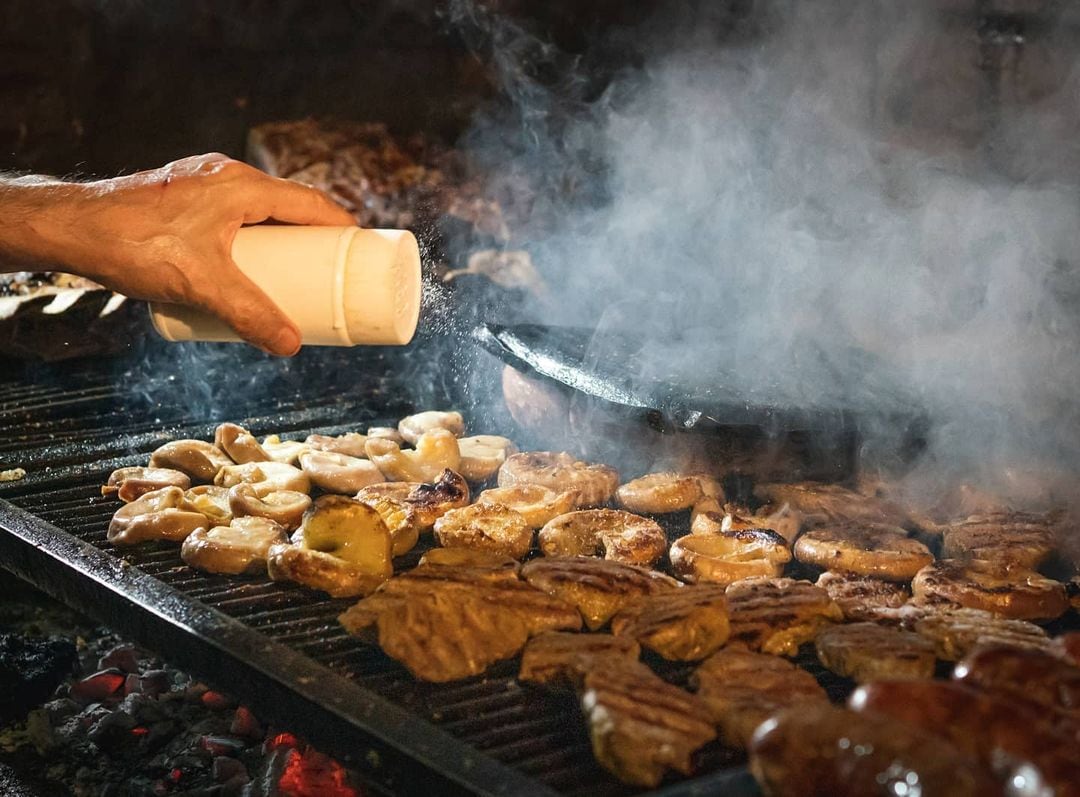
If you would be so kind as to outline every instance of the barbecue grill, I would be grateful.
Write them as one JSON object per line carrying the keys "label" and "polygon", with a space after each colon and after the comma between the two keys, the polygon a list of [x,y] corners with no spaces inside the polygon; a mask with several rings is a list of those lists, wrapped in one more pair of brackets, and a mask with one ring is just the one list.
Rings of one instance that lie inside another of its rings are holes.
{"label": "barbecue grill", "polygon": [[[176,545],[150,545],[117,551],[104,538],[116,501],[100,497],[100,486],[113,468],[140,463],[166,438],[212,436],[214,423],[192,417],[183,404],[150,400],[117,381],[126,364],[95,362],[58,371],[28,367],[0,382],[0,456],[28,470],[26,479],[0,486],[0,556],[6,567],[47,592],[138,641],[358,769],[385,793],[566,794],[614,795],[632,793],[596,764],[575,699],[517,684],[515,662],[507,662],[481,677],[450,684],[422,684],[374,646],[347,635],[335,619],[353,601],[328,599],[297,586],[256,578],[243,580],[200,573],[181,563]],[[334,434],[392,419],[413,409],[400,375],[411,375],[410,357],[431,357],[431,340],[414,353],[373,351],[351,355],[355,373],[391,373],[321,397],[304,376],[324,367],[332,352],[315,352],[299,357],[294,387],[247,405],[246,416],[234,415],[256,434],[277,433],[296,438],[314,432]],[[757,789],[739,758],[715,744],[700,752],[698,777],[665,782],[661,794],[755,794]],[[853,684],[831,675],[808,656],[801,662],[818,675],[836,699],[845,696]],[[650,660],[663,677],[683,683],[690,668]],[[414,566],[426,546],[422,544],[398,564],[400,569]],[[446,393],[438,406],[449,406],[455,397]],[[670,525],[672,538],[687,531]]]}

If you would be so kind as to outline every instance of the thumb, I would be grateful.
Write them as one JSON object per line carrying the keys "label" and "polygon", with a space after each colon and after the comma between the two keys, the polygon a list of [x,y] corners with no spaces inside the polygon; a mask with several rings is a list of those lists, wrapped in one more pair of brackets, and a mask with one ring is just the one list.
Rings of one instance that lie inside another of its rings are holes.
{"label": "thumb", "polygon": [[299,329],[273,301],[229,259],[222,266],[215,293],[200,303],[204,308],[224,321],[245,341],[269,353],[281,356],[291,356],[297,353],[302,343]]}

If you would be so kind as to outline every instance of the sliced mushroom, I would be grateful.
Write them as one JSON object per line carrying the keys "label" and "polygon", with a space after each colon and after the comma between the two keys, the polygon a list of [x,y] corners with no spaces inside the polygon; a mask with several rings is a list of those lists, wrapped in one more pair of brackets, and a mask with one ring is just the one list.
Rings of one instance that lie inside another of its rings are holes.
{"label": "sliced mushroom", "polygon": [[468,480],[474,482],[482,482],[494,476],[508,456],[516,453],[517,449],[513,442],[504,437],[492,435],[478,435],[457,439],[461,458],[457,471]]}
{"label": "sliced mushroom", "polygon": [[238,484],[228,490],[228,503],[235,517],[260,517],[274,521],[288,531],[298,528],[302,520],[303,515],[312,504],[310,497],[302,492],[284,490],[272,492],[260,497],[251,484]]}
{"label": "sliced mushroom", "polygon": [[382,439],[368,439],[366,446],[367,456],[390,481],[433,482],[445,469],[456,470],[460,462],[460,452],[457,439],[453,433],[444,429],[435,429],[418,436],[415,450],[403,450],[397,443]]}
{"label": "sliced mushroom", "polygon": [[197,528],[212,525],[202,513],[184,509],[185,499],[183,490],[175,485],[145,494],[138,499],[121,507],[114,515],[110,523],[107,535],[109,542],[115,545],[129,545],[145,541],[158,540],[181,541]]}
{"label": "sliced mushroom", "polygon": [[251,462],[259,462],[268,461],[272,458],[251,433],[239,425],[231,423],[222,423],[215,431],[214,445],[223,451],[237,464],[245,464]]}
{"label": "sliced mushroom", "polygon": [[393,427],[369,427],[366,434],[368,438],[392,440],[402,445],[405,441],[398,430]]}
{"label": "sliced mushroom", "polygon": [[383,482],[385,478],[376,465],[368,460],[323,450],[308,451],[300,456],[301,466],[314,485],[325,491],[340,494],[354,494],[366,486]]}
{"label": "sliced mushroom", "polygon": [[218,486],[229,487],[244,483],[251,484],[254,488],[257,495],[264,496],[272,492],[288,490],[306,493],[310,492],[311,485],[309,477],[300,469],[283,463],[273,462],[261,462],[223,467],[214,481]]}
{"label": "sliced mushroom", "polygon": [[465,427],[463,418],[460,412],[427,411],[405,417],[399,422],[398,430],[406,442],[416,444],[423,434],[436,430],[446,430],[450,432],[456,437],[462,437],[465,433]]}
{"label": "sliced mushroom", "polygon": [[393,557],[402,556],[413,548],[418,542],[421,525],[419,514],[412,506],[402,500],[385,497],[356,498],[379,512],[391,535]]}
{"label": "sliced mushroom", "polygon": [[124,502],[130,502],[147,493],[170,486],[175,486],[185,490],[191,486],[190,476],[177,470],[165,468],[133,467],[125,467],[113,471],[106,484],[101,489],[102,496],[115,495]]}
{"label": "sliced mushroom", "polygon": [[204,515],[215,525],[226,525],[231,521],[233,514],[229,501],[228,492],[226,488],[213,485],[200,485],[185,491],[185,504],[184,508],[199,512]]}
{"label": "sliced mushroom", "polygon": [[336,453],[362,459],[366,458],[365,445],[367,439],[365,435],[357,433],[348,433],[338,436],[330,436],[318,434],[309,435],[304,443],[312,450]]}
{"label": "sliced mushroom", "polygon": [[260,517],[238,517],[227,526],[217,526],[208,530],[204,528],[198,528],[185,539],[181,548],[181,559],[190,566],[208,572],[234,575],[265,572],[268,552],[272,545],[287,543],[287,537],[283,528],[272,520]]}
{"label": "sliced mushroom", "polygon": [[186,474],[196,483],[213,483],[219,471],[223,468],[235,464],[225,453],[212,444],[200,440],[186,439],[166,443],[152,453],[149,463],[151,467],[175,469]]}
{"label": "sliced mushroom", "polygon": [[282,441],[278,435],[269,435],[262,441],[262,446],[273,461],[296,465],[300,455],[310,449],[305,443],[292,440]]}

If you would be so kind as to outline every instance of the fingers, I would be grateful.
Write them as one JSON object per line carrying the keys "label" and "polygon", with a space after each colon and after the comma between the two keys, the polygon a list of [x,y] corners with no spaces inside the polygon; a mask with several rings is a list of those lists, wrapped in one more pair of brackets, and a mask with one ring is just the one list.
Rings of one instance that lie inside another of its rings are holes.
{"label": "fingers", "polygon": [[243,339],[266,352],[280,356],[291,356],[297,353],[301,345],[301,336],[297,327],[272,300],[231,261],[227,261],[216,281],[217,289],[213,295],[202,299],[199,304],[224,321]]}
{"label": "fingers", "polygon": [[344,226],[353,226],[357,222],[350,213],[321,191],[292,181],[264,176],[257,185],[252,186],[251,199],[246,208],[244,223],[255,223],[271,219],[287,223],[311,225]]}

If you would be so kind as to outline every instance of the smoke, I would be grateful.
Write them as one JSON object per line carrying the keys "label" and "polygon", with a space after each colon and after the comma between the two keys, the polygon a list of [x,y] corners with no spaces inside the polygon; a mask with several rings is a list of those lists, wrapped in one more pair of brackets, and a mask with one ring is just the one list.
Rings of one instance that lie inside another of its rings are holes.
{"label": "smoke", "polygon": [[[932,428],[928,449],[906,478],[923,491],[965,479],[1032,498],[1028,476],[1037,480],[1041,500],[1059,480],[1071,486],[1080,467],[1080,218],[1075,165],[1080,161],[1076,126],[1079,74],[1059,48],[1039,96],[1026,104],[985,69],[989,45],[977,37],[977,19],[947,15],[936,2],[760,2],[740,19],[719,3],[680,4],[617,36],[626,57],[600,77],[585,56],[572,57],[535,38],[523,25],[494,17],[467,2],[452,3],[452,19],[485,44],[508,103],[479,117],[465,144],[504,183],[528,174],[536,190],[530,218],[517,232],[552,286],[547,322],[633,330],[656,340],[654,361],[638,365],[642,378],[662,371],[706,389],[722,374],[744,380],[739,388],[773,391],[785,401],[827,405],[839,396],[870,417],[895,407],[896,397],[866,381],[865,362],[846,353],[864,349],[928,411]],[[810,345],[836,367],[815,369],[799,355]],[[889,430],[871,425],[863,430],[868,454]]]}

